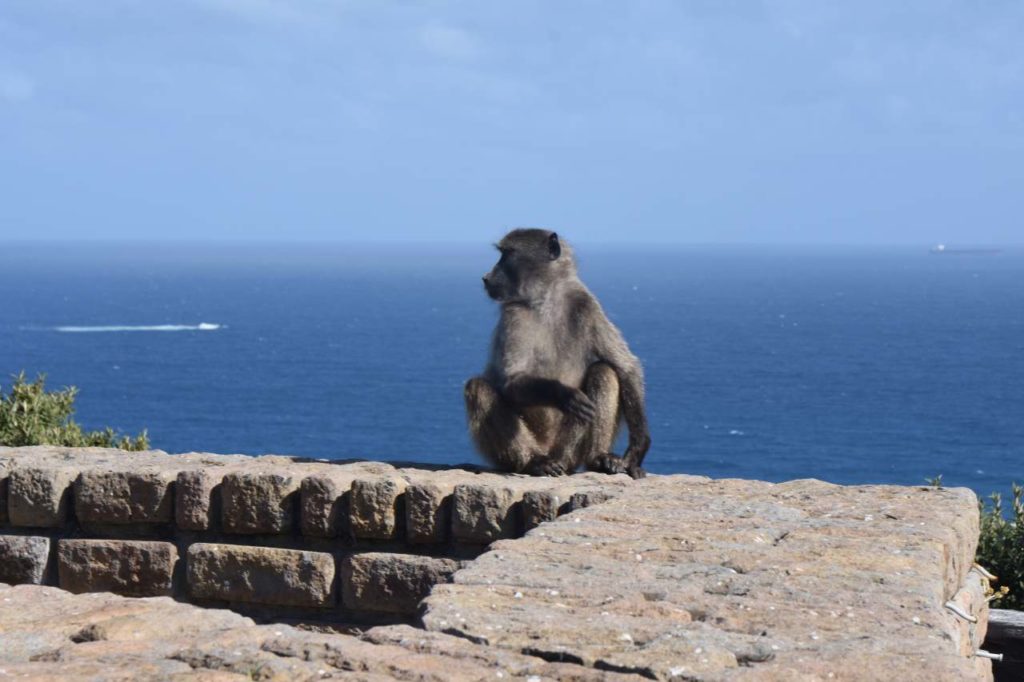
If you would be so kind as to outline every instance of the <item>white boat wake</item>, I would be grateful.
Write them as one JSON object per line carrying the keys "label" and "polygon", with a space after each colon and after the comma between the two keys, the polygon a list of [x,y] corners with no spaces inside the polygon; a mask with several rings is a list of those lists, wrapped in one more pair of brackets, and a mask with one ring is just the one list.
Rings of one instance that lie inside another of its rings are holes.
{"label": "white boat wake", "polygon": [[53,331],[65,333],[92,333],[115,332],[165,332],[188,331],[213,331],[221,329],[224,325],[209,323],[201,323],[197,325],[122,325],[100,326],[62,326],[52,327]]}

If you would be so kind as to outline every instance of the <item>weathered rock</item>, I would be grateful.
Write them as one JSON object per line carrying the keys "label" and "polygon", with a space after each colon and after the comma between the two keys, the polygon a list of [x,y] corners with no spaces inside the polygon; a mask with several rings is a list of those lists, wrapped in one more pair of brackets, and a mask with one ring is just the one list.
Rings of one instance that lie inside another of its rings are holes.
{"label": "weathered rock", "polygon": [[400,533],[400,521],[404,519],[404,512],[401,507],[401,500],[407,485],[406,481],[398,476],[380,476],[371,478],[358,478],[353,482],[351,490],[351,525],[353,533],[357,538],[382,540],[390,540],[398,537]]}
{"label": "weathered rock", "polygon": [[361,639],[374,644],[398,647],[417,653],[450,660],[448,669],[453,677],[461,675],[468,677],[479,667],[490,671],[486,679],[554,680],[576,682],[642,680],[639,676],[590,669],[569,663],[553,663],[537,657],[520,654],[502,648],[481,646],[466,639],[435,632],[425,631],[406,625],[392,625],[372,628],[362,633]]}
{"label": "weathered rock", "polygon": [[405,491],[406,537],[408,542],[416,544],[435,544],[447,542],[451,523],[451,512],[454,486],[442,486],[437,483],[426,481],[409,485]]}
{"label": "weathered rock", "polygon": [[112,592],[119,595],[138,597],[170,595],[172,591],[172,577],[178,557],[175,546],[167,542],[102,540],[59,540],[57,550],[59,583],[61,588],[75,593],[94,592]]}
{"label": "weathered rock", "polygon": [[106,524],[153,524],[170,523],[173,519],[173,491],[172,484],[176,476],[175,472],[166,470],[142,471],[98,470],[93,471],[85,470],[74,483],[75,511],[80,522],[87,524],[95,523]]}
{"label": "weathered rock", "polygon": [[[366,485],[362,518],[376,548],[397,551],[404,538],[408,549],[465,556],[490,549],[451,576],[419,570],[395,555],[350,561],[346,608],[335,608],[332,553],[353,551],[348,540],[338,543],[338,508],[313,509],[299,536],[292,524],[278,524],[281,500],[296,498],[251,486],[250,497],[278,505],[249,523],[249,543],[325,550],[306,562],[301,550],[223,545],[226,557],[211,557],[197,544],[193,570],[203,601],[264,604],[256,612],[337,622],[352,615],[351,603],[365,605],[358,611],[404,604],[366,620],[408,617],[429,582],[439,581],[418,608],[429,631],[374,629],[363,642],[339,635],[312,635],[283,626],[206,628],[206,615],[179,616],[157,599],[110,602],[111,594],[76,595],[33,587],[37,604],[0,588],[0,669],[14,676],[188,679],[251,677],[287,679],[354,676],[358,679],[477,679],[521,676],[559,679],[684,678],[707,680],[991,680],[990,663],[971,654],[985,637],[985,584],[971,567],[978,530],[976,499],[965,491],[872,486],[847,488],[809,480],[781,484],[652,476],[642,482],[592,473],[552,479],[364,463],[331,464],[271,456],[254,458],[51,448],[0,449],[0,472],[58,469],[75,473],[201,471],[279,475],[295,480],[352,475],[361,480],[400,479],[392,486]],[[209,521],[212,505],[176,526],[163,522],[91,523],[85,532],[131,538],[134,528],[186,543],[221,534]],[[32,509],[53,523],[53,496],[32,483]],[[92,557],[97,575],[137,573]],[[444,539],[444,505],[451,493],[453,533]],[[71,515],[56,537],[81,533]],[[309,492],[329,502],[339,499],[325,486]],[[195,487],[200,498],[214,490],[202,479]],[[455,485],[466,485],[457,511]],[[195,623],[191,630],[173,626],[186,620]],[[513,537],[538,522],[523,538]],[[61,602],[55,611],[42,602]]]}
{"label": "weathered rock", "polygon": [[351,531],[349,522],[351,491],[354,474],[343,471],[337,471],[307,477],[301,482],[300,525],[302,534],[309,537],[329,537],[347,536]]}
{"label": "weathered rock", "polygon": [[221,488],[224,472],[220,470],[197,469],[178,472],[175,484],[175,520],[178,527],[184,530],[204,531],[216,528],[220,521],[221,512]]}
{"label": "weathered rock", "polygon": [[230,473],[224,477],[222,488],[223,504],[222,521],[224,530],[229,533],[252,534],[277,534],[290,533],[294,527],[299,496],[300,479],[288,475],[272,472],[256,472],[252,473]]}
{"label": "weathered rock", "polygon": [[332,607],[335,600],[333,588],[335,569],[333,557],[329,554],[317,552],[234,545],[198,543],[189,547],[187,557],[187,579],[189,594],[198,599],[308,607]]}
{"label": "weathered rock", "polygon": [[26,664],[25,671],[41,677],[52,672],[47,663],[71,663],[77,660],[93,661],[98,656],[111,659],[110,676],[101,679],[131,679],[132,666],[161,659],[167,652],[164,643],[179,637],[202,637],[208,632],[229,628],[252,627],[252,620],[224,610],[205,609],[178,603],[168,598],[129,599],[109,593],[75,594],[50,587],[0,585],[0,666],[11,675],[11,664]]}
{"label": "weathered rock", "polygon": [[415,614],[419,603],[430,591],[435,584],[447,582],[460,565],[454,560],[405,554],[385,553],[359,553],[345,558],[342,563],[342,599],[345,606],[353,610],[397,613],[409,615]]}
{"label": "weathered rock", "polygon": [[[959,589],[947,602],[947,631],[952,641],[959,642],[959,654],[966,657],[972,656],[974,652],[983,647],[987,632],[989,610],[986,589],[990,584],[979,571],[971,570]],[[963,613],[969,614],[974,619],[965,618],[957,613],[957,608]]]}
{"label": "weathered rock", "polygon": [[48,537],[30,536],[0,535],[0,582],[15,584],[42,584],[45,580],[49,554],[50,542]]}
{"label": "weathered rock", "polygon": [[453,506],[452,534],[457,541],[469,544],[487,544],[496,540],[515,536],[520,522],[517,514],[519,501],[516,496],[514,490],[508,487],[498,487],[482,484],[462,484],[455,487]]}
{"label": "weathered rock", "polygon": [[570,509],[573,490],[557,489],[527,491],[523,494],[522,503],[522,511],[524,530],[530,530],[544,522],[553,520]]}
{"label": "weathered rock", "polygon": [[[954,595],[948,585],[963,585],[975,542],[976,500],[968,491],[929,492],[882,486],[847,488],[809,482],[775,485],[745,481],[717,481],[678,476],[648,478],[601,505],[584,508],[535,529],[522,539],[501,541],[425,598],[424,626],[513,651],[663,679],[680,676],[698,679],[845,679],[986,679],[986,664],[968,655],[977,634],[951,624],[943,602]],[[981,613],[974,585],[959,597],[972,612]]]}
{"label": "weathered rock", "polygon": [[0,525],[7,524],[9,520],[8,513],[8,477],[9,473],[6,462],[0,462]]}
{"label": "weathered rock", "polygon": [[57,528],[65,525],[68,517],[71,484],[77,475],[77,470],[62,467],[44,466],[42,467],[20,467],[12,469],[8,478],[8,514],[11,525],[18,527],[44,527]]}
{"label": "weathered rock", "polygon": [[107,593],[75,595],[53,588],[36,586],[0,587],[0,668],[5,676],[38,680],[152,680],[211,681],[344,679],[371,682],[378,680],[414,680],[424,682],[499,680],[565,680],[569,682],[638,682],[642,678],[563,663],[550,663],[538,658],[482,646],[457,637],[400,626],[373,628],[360,639],[347,635],[314,633],[279,624],[256,626],[248,619],[221,609],[202,609],[165,598],[127,599]]}

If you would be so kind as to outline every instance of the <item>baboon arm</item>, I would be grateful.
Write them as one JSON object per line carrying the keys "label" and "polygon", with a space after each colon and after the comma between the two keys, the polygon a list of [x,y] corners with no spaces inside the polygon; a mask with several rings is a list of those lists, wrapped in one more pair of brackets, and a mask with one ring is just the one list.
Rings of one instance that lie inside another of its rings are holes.
{"label": "baboon arm", "polygon": [[499,326],[500,331],[495,339],[495,355],[499,358],[495,370],[502,393],[509,401],[518,406],[563,406],[572,398],[573,390],[557,380],[538,377],[530,373],[532,360],[530,337],[531,331],[527,312],[507,305],[503,312],[502,322]]}
{"label": "baboon arm", "polygon": [[644,402],[644,394],[642,373],[629,371],[619,374],[621,407],[629,432],[629,441],[624,457],[631,474],[642,466],[643,460],[650,446],[651,441]]}
{"label": "baboon arm", "polygon": [[589,397],[583,392],[552,379],[520,375],[506,382],[503,392],[507,400],[519,407],[538,406],[556,407],[571,416],[584,422],[591,422],[595,417],[596,409]]}
{"label": "baboon arm", "polygon": [[503,393],[508,400],[519,406],[559,406],[567,400],[571,389],[560,382],[556,380],[518,374],[508,377],[503,388]]}
{"label": "baboon arm", "polygon": [[619,379],[621,408],[629,433],[628,446],[623,456],[631,474],[637,473],[650,446],[650,435],[645,406],[643,370],[638,359],[632,354],[621,334],[610,322],[605,322],[604,329],[597,330],[598,348],[598,356],[614,368]]}

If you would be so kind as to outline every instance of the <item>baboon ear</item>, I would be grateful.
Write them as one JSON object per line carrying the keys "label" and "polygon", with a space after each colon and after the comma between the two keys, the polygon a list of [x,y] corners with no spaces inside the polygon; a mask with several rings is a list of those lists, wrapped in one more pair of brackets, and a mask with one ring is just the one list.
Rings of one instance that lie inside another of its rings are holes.
{"label": "baboon ear", "polygon": [[550,236],[549,235],[548,244],[549,253],[551,260],[555,260],[561,255],[561,245],[557,233],[552,232]]}

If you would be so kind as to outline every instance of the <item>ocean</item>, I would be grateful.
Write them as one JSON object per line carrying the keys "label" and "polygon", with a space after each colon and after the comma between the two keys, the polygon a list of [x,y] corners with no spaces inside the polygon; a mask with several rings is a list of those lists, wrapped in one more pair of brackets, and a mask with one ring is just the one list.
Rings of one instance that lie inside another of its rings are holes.
{"label": "ocean", "polygon": [[[479,283],[496,256],[485,235],[478,246],[426,244],[0,244],[0,386],[7,390],[11,373],[46,373],[49,387],[79,386],[76,420],[91,429],[109,425],[130,433],[148,428],[153,446],[171,452],[200,451],[455,463],[480,462],[467,438],[461,393],[462,382],[482,369],[497,310]],[[1024,481],[1024,251],[1009,249],[995,255],[932,255],[926,247],[614,246],[577,244],[581,274],[645,365],[653,445],[645,464],[650,472],[782,480],[813,477],[839,483],[922,484],[932,476],[986,495]]]}

